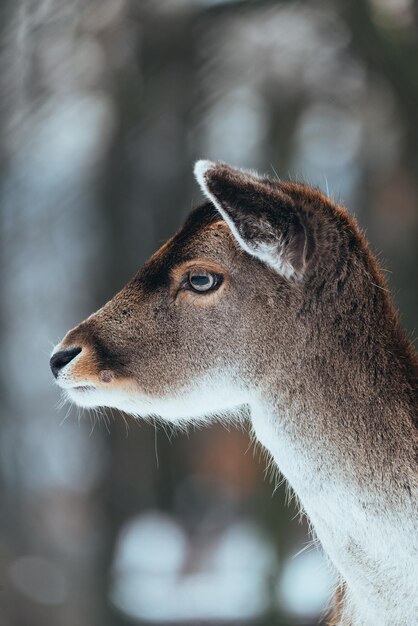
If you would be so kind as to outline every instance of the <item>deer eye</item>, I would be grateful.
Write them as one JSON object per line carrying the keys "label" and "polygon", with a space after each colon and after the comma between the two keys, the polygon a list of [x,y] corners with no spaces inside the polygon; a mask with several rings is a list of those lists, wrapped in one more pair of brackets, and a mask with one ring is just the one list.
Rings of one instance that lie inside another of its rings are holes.
{"label": "deer eye", "polygon": [[212,290],[220,284],[221,280],[221,276],[202,270],[195,270],[188,273],[188,283],[190,288],[194,291],[199,293],[206,292]]}

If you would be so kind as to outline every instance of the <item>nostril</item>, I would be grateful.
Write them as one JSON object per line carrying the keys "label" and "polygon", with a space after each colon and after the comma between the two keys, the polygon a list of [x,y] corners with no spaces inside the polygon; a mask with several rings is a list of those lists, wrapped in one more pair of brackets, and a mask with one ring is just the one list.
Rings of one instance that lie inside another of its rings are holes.
{"label": "nostril", "polygon": [[82,350],[82,348],[73,348],[66,350],[60,351],[53,355],[50,360],[50,367],[53,374],[56,379],[58,374],[61,369],[75,358]]}

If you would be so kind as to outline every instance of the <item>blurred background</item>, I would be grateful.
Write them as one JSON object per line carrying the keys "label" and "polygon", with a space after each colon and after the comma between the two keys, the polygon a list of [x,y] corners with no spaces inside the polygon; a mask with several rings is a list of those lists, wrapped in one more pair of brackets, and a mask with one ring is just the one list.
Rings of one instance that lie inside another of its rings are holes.
{"label": "blurred background", "polygon": [[298,523],[295,505],[285,503],[285,489],[269,479],[263,454],[253,448],[245,431],[217,426],[183,435],[110,412],[101,419],[58,404],[59,396],[48,367],[49,352],[66,331],[109,299],[157,247],[181,225],[189,210],[202,199],[192,176],[193,160],[204,157],[310,182],[346,204],[359,220],[384,267],[405,327],[413,335],[417,312],[418,151],[418,3],[414,0],[243,1],[209,0],[2,0],[0,7],[1,56],[0,61],[0,303],[0,626],[127,626],[136,624],[302,626],[318,623],[334,580],[320,551],[311,544],[306,523]]}

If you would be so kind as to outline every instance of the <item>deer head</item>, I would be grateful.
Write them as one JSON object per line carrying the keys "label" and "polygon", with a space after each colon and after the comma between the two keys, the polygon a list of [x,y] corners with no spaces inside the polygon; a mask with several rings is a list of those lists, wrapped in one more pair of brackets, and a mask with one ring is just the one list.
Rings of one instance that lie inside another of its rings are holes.
{"label": "deer head", "polygon": [[[269,346],[272,332],[283,347],[283,369],[293,332],[296,304],[292,295],[299,290],[298,284],[309,263],[313,245],[307,234],[303,215],[299,213],[292,198],[277,185],[223,165],[200,162],[196,165],[196,174],[204,192],[213,202],[202,205],[193,212],[181,230],[159,250],[113,299],[93,315],[70,331],[55,349],[51,359],[51,368],[58,384],[73,402],[86,407],[101,405],[115,407],[136,415],[158,415],[170,420],[202,417],[237,408],[247,402],[258,377],[268,375]],[[278,327],[271,316],[281,320]]]}
{"label": "deer head", "polygon": [[[274,181],[222,164],[200,161],[195,166],[195,174],[203,192],[210,201],[193,211],[181,230],[158,250],[121,291],[99,310],[69,332],[53,351],[51,368],[58,384],[70,400],[83,407],[102,406],[115,407],[137,416],[156,415],[171,420],[199,418],[234,410],[247,403],[275,378],[275,393],[287,393],[304,379],[307,337],[317,333],[319,316],[322,324],[321,341],[335,334],[333,321],[337,315],[350,314],[350,327],[355,324],[354,307],[356,294],[350,290],[349,274],[356,274],[356,289],[361,288],[369,258],[362,238],[353,219],[319,192],[303,185]],[[336,291],[342,301],[327,319],[330,298],[334,306]]]}

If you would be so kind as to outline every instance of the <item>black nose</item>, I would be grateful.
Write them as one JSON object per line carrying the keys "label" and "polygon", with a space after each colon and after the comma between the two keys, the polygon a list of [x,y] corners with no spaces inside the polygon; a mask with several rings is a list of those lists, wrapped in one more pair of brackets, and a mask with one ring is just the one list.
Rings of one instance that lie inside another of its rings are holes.
{"label": "black nose", "polygon": [[60,370],[77,356],[82,350],[82,348],[72,348],[72,349],[60,351],[53,355],[50,360],[50,367],[53,374],[56,379]]}

